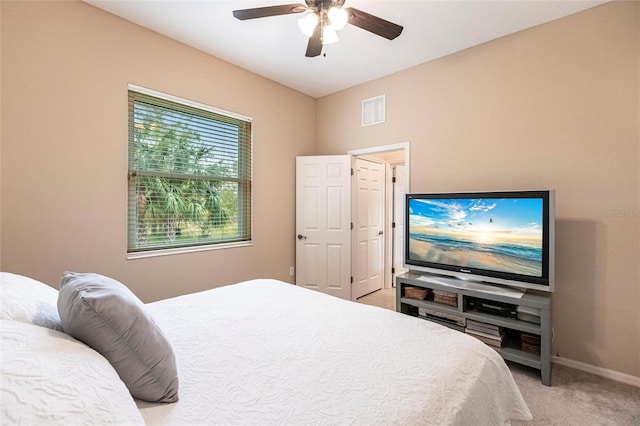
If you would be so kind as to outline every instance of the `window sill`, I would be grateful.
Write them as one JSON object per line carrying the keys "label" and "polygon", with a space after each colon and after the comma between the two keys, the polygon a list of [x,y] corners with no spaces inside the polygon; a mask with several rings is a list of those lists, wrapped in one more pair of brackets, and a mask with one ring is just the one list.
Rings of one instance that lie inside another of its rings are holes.
{"label": "window sill", "polygon": [[127,253],[126,260],[132,260],[146,258],[181,254],[215,250],[243,247],[251,246],[253,245],[252,241],[242,241],[244,242],[239,242],[219,244],[203,246],[174,248],[168,249],[161,249],[142,252]]}

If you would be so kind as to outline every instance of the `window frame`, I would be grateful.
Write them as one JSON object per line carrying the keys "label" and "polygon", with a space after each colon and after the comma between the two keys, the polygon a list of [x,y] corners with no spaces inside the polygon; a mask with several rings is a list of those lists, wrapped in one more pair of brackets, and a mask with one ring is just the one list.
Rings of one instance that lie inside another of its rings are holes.
{"label": "window frame", "polygon": [[[157,247],[140,250],[134,249],[130,243],[131,233],[135,227],[131,225],[130,207],[131,199],[131,187],[135,174],[130,170],[131,142],[131,120],[129,108],[127,110],[127,192],[126,210],[127,244],[126,253],[127,259],[134,259],[194,252],[242,247],[253,245],[253,237],[254,233],[253,226],[253,195],[254,191],[253,176],[253,119],[250,117],[165,93],[128,83],[127,98],[129,100],[129,91],[171,102],[212,113],[247,122],[251,126],[248,143],[249,154],[244,165],[248,165],[248,186],[250,193],[247,199],[249,203],[249,212],[239,213],[243,206],[239,206],[238,218],[243,217],[248,224],[243,225],[249,228],[249,238],[245,240],[233,241],[206,242],[198,244],[169,247]],[[184,175],[183,179],[188,179],[190,175]],[[144,175],[150,175],[146,171]],[[163,175],[160,171],[157,175]]]}

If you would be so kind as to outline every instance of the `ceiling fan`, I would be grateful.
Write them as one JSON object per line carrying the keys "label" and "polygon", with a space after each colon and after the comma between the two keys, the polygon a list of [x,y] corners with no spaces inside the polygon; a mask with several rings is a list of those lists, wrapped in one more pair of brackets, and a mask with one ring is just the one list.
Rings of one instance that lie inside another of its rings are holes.
{"label": "ceiling fan", "polygon": [[396,24],[351,7],[342,8],[346,0],[305,0],[306,4],[289,4],[237,10],[233,10],[234,17],[240,20],[244,20],[274,16],[299,13],[310,11],[311,13],[302,18],[298,22],[300,29],[309,39],[305,56],[310,57],[315,57],[321,54],[323,45],[338,41],[336,30],[340,30],[348,23],[355,26],[390,40],[394,39],[400,35],[403,30],[402,26]]}

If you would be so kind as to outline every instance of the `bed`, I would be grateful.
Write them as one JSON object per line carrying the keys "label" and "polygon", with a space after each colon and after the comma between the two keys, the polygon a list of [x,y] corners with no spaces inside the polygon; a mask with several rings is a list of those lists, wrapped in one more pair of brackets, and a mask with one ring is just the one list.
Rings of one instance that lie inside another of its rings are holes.
{"label": "bed", "polygon": [[1,282],[2,382],[2,424],[23,422],[168,425],[199,424],[379,424],[488,425],[509,424],[511,420],[531,420],[530,413],[504,361],[496,352],[469,336],[423,320],[376,307],[354,303],[271,279],[254,280],[138,306],[152,321],[169,345],[179,384],[174,402],[146,402],[131,396],[126,378],[100,347],[96,350],[65,333],[57,307],[65,287],[59,291],[24,276],[2,273]]}

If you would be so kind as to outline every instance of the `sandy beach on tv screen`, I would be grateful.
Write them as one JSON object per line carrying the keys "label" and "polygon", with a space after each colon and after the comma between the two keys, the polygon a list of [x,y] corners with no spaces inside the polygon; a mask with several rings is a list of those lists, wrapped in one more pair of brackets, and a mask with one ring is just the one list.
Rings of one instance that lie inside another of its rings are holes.
{"label": "sandy beach on tv screen", "polygon": [[446,250],[428,242],[418,240],[411,238],[409,242],[409,249],[414,259],[435,263],[445,264],[473,268],[514,273],[532,276],[541,276],[541,263],[533,260],[495,253],[467,250],[450,249]]}

